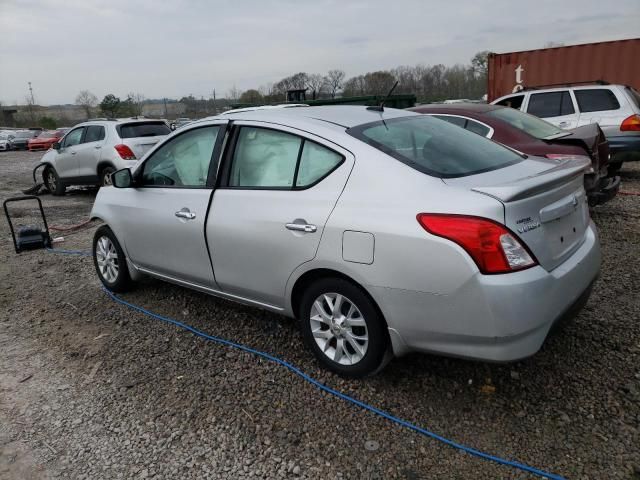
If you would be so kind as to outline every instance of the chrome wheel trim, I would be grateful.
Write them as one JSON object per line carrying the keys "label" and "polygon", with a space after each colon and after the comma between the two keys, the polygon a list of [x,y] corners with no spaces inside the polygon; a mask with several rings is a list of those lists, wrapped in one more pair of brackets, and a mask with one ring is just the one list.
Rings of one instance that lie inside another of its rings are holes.
{"label": "chrome wheel trim", "polygon": [[353,302],[343,295],[336,293],[326,293],[317,297],[311,306],[310,319],[311,333],[316,343],[325,356],[332,361],[341,365],[355,365],[363,359],[367,352],[369,340],[366,322],[358,307]]}
{"label": "chrome wheel trim", "polygon": [[99,272],[103,279],[108,283],[115,283],[118,277],[119,267],[118,255],[115,246],[109,237],[105,236],[102,236],[96,241],[95,254]]}

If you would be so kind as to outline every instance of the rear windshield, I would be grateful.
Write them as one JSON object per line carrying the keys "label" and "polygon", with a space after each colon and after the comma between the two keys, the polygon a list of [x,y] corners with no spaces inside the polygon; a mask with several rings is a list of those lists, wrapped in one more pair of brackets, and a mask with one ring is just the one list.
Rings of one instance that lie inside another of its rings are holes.
{"label": "rear windshield", "polygon": [[165,122],[135,122],[137,123],[123,124],[118,127],[119,136],[124,139],[129,138],[146,137],[166,135],[172,132]]}
{"label": "rear windshield", "polygon": [[426,115],[420,115],[373,122],[348,129],[347,133],[422,172],[437,177],[445,178],[466,176],[505,167],[519,162],[523,158],[512,151],[490,140],[452,124]]}
{"label": "rear windshield", "polygon": [[555,136],[565,132],[554,125],[539,118],[534,116],[512,108],[500,108],[486,112],[486,115],[499,119],[508,123],[512,126],[527,133],[532,136],[539,139],[543,139]]}

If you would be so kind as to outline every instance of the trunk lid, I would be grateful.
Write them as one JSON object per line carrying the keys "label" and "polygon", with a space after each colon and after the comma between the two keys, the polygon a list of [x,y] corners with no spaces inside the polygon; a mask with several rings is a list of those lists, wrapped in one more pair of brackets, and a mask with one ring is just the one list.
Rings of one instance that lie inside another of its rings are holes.
{"label": "trunk lid", "polygon": [[586,150],[591,158],[594,171],[600,176],[606,175],[606,167],[608,166],[609,152],[609,144],[602,130],[599,125],[594,123],[594,124],[585,125],[571,130],[569,135],[543,141],[551,145],[557,144],[560,145],[576,145],[580,146]]}
{"label": "trunk lid", "polygon": [[495,198],[504,205],[504,224],[514,232],[535,256],[542,267],[549,271],[559,266],[583,243],[590,220],[586,196],[583,184],[583,174],[591,166],[587,159],[573,158],[560,161],[532,157],[522,162],[505,168],[480,174],[457,178],[443,179],[446,184],[465,188]]}

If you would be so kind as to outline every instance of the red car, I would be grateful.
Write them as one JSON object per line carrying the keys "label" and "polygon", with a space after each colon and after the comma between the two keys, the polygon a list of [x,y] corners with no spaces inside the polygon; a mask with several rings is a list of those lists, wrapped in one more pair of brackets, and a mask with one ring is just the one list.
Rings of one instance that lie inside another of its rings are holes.
{"label": "red car", "polygon": [[52,147],[52,145],[60,140],[64,135],[68,129],[57,129],[59,130],[44,131],[39,135],[35,138],[29,139],[28,142],[27,147],[29,151],[47,150]]}
{"label": "red car", "polygon": [[591,205],[602,204],[614,197],[619,189],[620,177],[609,177],[607,169],[609,161],[609,146],[604,134],[597,124],[591,124],[569,130],[563,130],[541,119],[512,108],[495,105],[464,103],[425,105],[408,109],[416,112],[431,115],[472,131],[528,155],[557,159],[569,156],[588,156],[592,163],[592,168],[585,176],[585,188]]}

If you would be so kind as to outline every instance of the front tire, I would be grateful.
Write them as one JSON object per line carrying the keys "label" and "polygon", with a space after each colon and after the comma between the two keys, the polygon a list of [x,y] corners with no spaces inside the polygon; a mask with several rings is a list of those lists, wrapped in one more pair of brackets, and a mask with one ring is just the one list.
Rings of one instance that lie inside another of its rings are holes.
{"label": "front tire", "polygon": [[361,288],[348,281],[338,278],[325,278],[313,283],[303,294],[299,315],[302,322],[301,326],[304,339],[322,365],[334,372],[346,377],[359,378],[376,372],[383,364],[388,347],[388,334],[385,322],[374,303]]}
{"label": "front tire", "polygon": [[117,239],[109,227],[105,226],[101,226],[94,235],[92,252],[93,254],[94,265],[99,278],[105,287],[110,290],[116,292],[123,292],[130,289],[131,284],[126,257]]}
{"label": "front tire", "polygon": [[46,167],[43,173],[43,181],[48,190],[54,195],[59,196],[64,195],[66,190],[66,186],[62,183],[57,173],[53,167],[49,166],[50,167]]}

